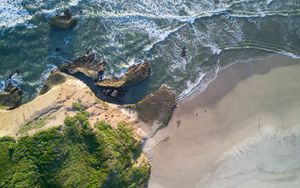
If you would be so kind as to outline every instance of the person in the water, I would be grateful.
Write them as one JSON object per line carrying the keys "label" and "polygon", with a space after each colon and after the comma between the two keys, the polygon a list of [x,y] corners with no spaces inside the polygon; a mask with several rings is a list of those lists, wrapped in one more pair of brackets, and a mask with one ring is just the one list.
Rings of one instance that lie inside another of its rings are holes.
{"label": "person in the water", "polygon": [[187,48],[185,47],[183,47],[181,53],[181,57],[184,58],[187,56]]}

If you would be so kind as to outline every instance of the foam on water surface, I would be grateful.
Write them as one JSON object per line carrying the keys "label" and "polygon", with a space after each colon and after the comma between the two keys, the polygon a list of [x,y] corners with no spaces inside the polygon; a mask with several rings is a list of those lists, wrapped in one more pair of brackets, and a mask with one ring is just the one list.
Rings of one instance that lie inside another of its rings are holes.
{"label": "foam on water surface", "polygon": [[9,0],[1,0],[0,3],[0,28],[3,27],[12,27],[20,23],[23,23],[28,20],[31,19],[31,15],[29,14],[27,10],[22,7],[22,0],[17,0],[13,1]]}
{"label": "foam on water surface", "polygon": [[[11,37],[15,34],[13,24],[25,24],[28,30],[16,31],[24,34],[32,32],[32,34],[46,31],[40,38],[40,42],[50,40],[49,45],[44,45],[44,51],[49,51],[47,55],[39,58],[43,63],[42,70],[37,72],[44,75],[43,70],[47,70],[47,64],[59,65],[64,60],[68,60],[80,55],[88,49],[95,49],[108,63],[107,76],[122,76],[133,60],[138,63],[147,60],[152,64],[154,74],[159,79],[152,79],[149,90],[153,91],[157,89],[162,82],[176,88],[179,97],[183,98],[196,90],[202,90],[216,77],[215,70],[219,60],[225,53],[232,52],[232,57],[239,55],[239,51],[251,49],[285,54],[295,58],[299,57],[299,44],[295,41],[299,40],[300,34],[296,27],[299,23],[300,2],[291,0],[285,1],[275,0],[269,1],[261,0],[255,1],[245,0],[229,1],[231,0],[215,1],[182,0],[178,1],[168,0],[164,1],[132,0],[119,1],[105,0],[86,0],[54,1],[37,0],[33,1],[23,0],[12,1],[8,0],[1,0],[0,5],[0,25],[7,27],[12,27],[11,32],[6,32],[0,29],[1,35],[7,38]],[[45,23],[54,15],[61,12],[65,7],[70,7],[73,12],[80,20],[79,24],[70,32],[61,33],[46,30]],[[35,61],[26,55],[30,52],[25,52],[20,55],[18,64]],[[26,41],[26,35],[23,41],[19,42],[21,47],[25,43],[29,48],[37,48],[38,44],[33,41]],[[39,80],[28,80],[27,75],[33,74],[26,72],[24,79],[24,83],[34,87]],[[53,44],[64,50],[59,53],[52,53]],[[183,48],[187,49],[187,56],[183,61],[180,55]],[[10,43],[5,38],[2,44]],[[84,11],[82,15],[77,15],[80,10]],[[2,76],[10,70],[4,70]],[[0,53],[0,58],[6,57]],[[17,41],[18,37],[12,39]],[[39,75],[38,79],[44,76]],[[41,18],[45,20],[31,18]]]}

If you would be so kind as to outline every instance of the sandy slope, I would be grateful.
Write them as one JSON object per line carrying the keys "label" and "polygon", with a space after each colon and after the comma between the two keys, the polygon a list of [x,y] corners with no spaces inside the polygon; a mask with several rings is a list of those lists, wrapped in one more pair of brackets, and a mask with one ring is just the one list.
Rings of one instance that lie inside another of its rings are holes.
{"label": "sandy slope", "polygon": [[50,127],[62,125],[64,120],[67,115],[72,116],[76,113],[73,107],[72,108],[74,102],[80,102],[90,114],[89,120],[92,125],[97,121],[103,120],[109,122],[114,128],[121,121],[127,122],[135,131],[137,138],[140,139],[146,135],[142,130],[138,121],[134,118],[123,112],[118,105],[109,104],[96,98],[92,91],[81,81],[70,76],[64,75],[68,78],[65,83],[55,86],[49,91],[43,95],[39,96],[33,100],[11,111],[6,111],[0,110],[0,137],[5,135],[14,136],[19,136],[26,133],[20,132],[21,128],[27,123],[39,118],[48,116],[55,117],[48,121],[47,121],[46,125],[37,129],[34,128],[25,134],[31,134]]}
{"label": "sandy slope", "polygon": [[221,72],[216,80],[209,86],[205,92],[180,103],[168,127],[158,133],[154,139],[157,144],[154,148],[153,164],[149,187],[154,188],[165,187],[169,188],[212,187],[300,187],[300,163],[298,159],[300,155],[300,138],[299,134],[300,126],[300,60],[277,55],[270,58],[241,64],[237,64]]}

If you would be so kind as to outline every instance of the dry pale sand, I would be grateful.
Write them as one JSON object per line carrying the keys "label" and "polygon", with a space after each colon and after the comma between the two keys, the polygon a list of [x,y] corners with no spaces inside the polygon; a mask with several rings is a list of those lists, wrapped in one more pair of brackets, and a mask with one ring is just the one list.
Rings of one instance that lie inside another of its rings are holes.
{"label": "dry pale sand", "polygon": [[294,59],[284,56],[276,55],[264,59],[243,63],[236,64],[219,73],[218,77],[208,87],[203,93],[193,96],[179,104],[168,127],[159,131],[152,141],[153,147],[152,169],[149,188],[158,188],[162,187],[171,188],[210,187],[300,187],[300,130],[300,83],[300,59]]}
{"label": "dry pale sand", "polygon": [[[56,86],[46,93],[37,97],[33,100],[13,110],[5,111],[7,110],[0,110],[0,137],[5,136],[9,136],[18,137],[29,134],[33,134],[42,130],[57,126],[62,125],[66,116],[74,116],[77,112],[73,109],[73,103],[78,102],[90,113],[89,120],[92,126],[97,121],[106,121],[113,127],[117,127],[118,122],[126,122],[129,127],[133,129],[137,139],[141,139],[145,137],[146,133],[140,128],[142,125],[136,118],[126,113],[120,106],[107,103],[98,99],[90,89],[90,88],[81,81],[70,76],[65,75],[67,78],[66,82]],[[25,132],[21,130],[26,124],[42,117],[54,117],[48,120],[43,127],[33,127]]]}

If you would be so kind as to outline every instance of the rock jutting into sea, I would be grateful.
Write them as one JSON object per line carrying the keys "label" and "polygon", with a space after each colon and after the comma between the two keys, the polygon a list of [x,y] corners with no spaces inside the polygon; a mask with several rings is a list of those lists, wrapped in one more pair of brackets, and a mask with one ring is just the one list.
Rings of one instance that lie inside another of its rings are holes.
{"label": "rock jutting into sea", "polygon": [[93,52],[88,52],[87,54],[80,57],[71,62],[67,63],[65,63],[58,68],[60,71],[65,72],[68,74],[74,75],[74,74],[78,73],[82,73],[88,77],[89,77],[95,80],[99,79],[99,76],[104,74],[105,68],[105,62],[100,60],[97,58],[95,53]]}
{"label": "rock jutting into sea", "polygon": [[55,72],[51,72],[51,73],[44,83],[43,88],[42,86],[41,90],[39,94],[41,95],[44,94],[52,88],[53,86],[58,85],[66,81],[66,79],[64,75],[58,71],[53,71]]}
{"label": "rock jutting into sea", "polygon": [[176,101],[176,96],[175,91],[171,89],[171,88],[164,84],[157,90],[157,91],[147,96],[141,101],[134,105],[129,105],[130,109],[134,110],[138,115],[138,118],[142,121],[149,125],[151,130],[148,134],[151,137],[156,133],[158,129],[163,127],[167,125],[170,119],[177,104]]}
{"label": "rock jutting into sea", "polygon": [[110,97],[115,98],[122,96],[123,96],[126,91],[124,89],[138,84],[147,79],[150,75],[150,67],[149,63],[146,62],[141,64],[130,66],[126,74],[120,78],[116,79],[108,78],[110,79],[99,79],[96,83],[96,85],[102,88],[102,89],[101,93],[105,95]]}
{"label": "rock jutting into sea", "polygon": [[6,82],[5,87],[3,92],[0,92],[0,109],[5,110],[12,109],[17,107],[21,104],[22,100],[22,96],[23,94],[22,90],[17,87],[12,83],[12,78],[11,78],[14,74],[18,74],[16,73],[14,73],[7,78],[5,82]]}
{"label": "rock jutting into sea", "polygon": [[67,30],[71,28],[72,27],[77,24],[77,20],[73,17],[71,12],[70,9],[66,9],[63,14],[64,15],[57,15],[52,18],[51,19],[49,23],[51,25],[55,27],[60,29]]}
{"label": "rock jutting into sea", "polygon": [[60,71],[74,76],[78,73],[82,74],[89,78],[90,82],[94,82],[87,85],[91,86],[89,87],[94,87],[95,91],[99,89],[104,96],[111,98],[117,98],[123,96],[126,92],[125,90],[130,87],[138,84],[147,79],[150,75],[150,63],[146,62],[136,65],[130,66],[126,74],[120,78],[104,78],[105,68],[106,63],[98,58],[94,52],[88,52],[88,53],[78,58],[71,62],[68,62],[62,65],[58,69]]}
{"label": "rock jutting into sea", "polygon": [[109,79],[99,80],[96,84],[101,87],[114,88],[124,88],[133,86],[147,79],[150,75],[150,64],[147,62],[145,62],[140,64],[131,66],[128,70],[126,74],[120,78],[116,79]]}

